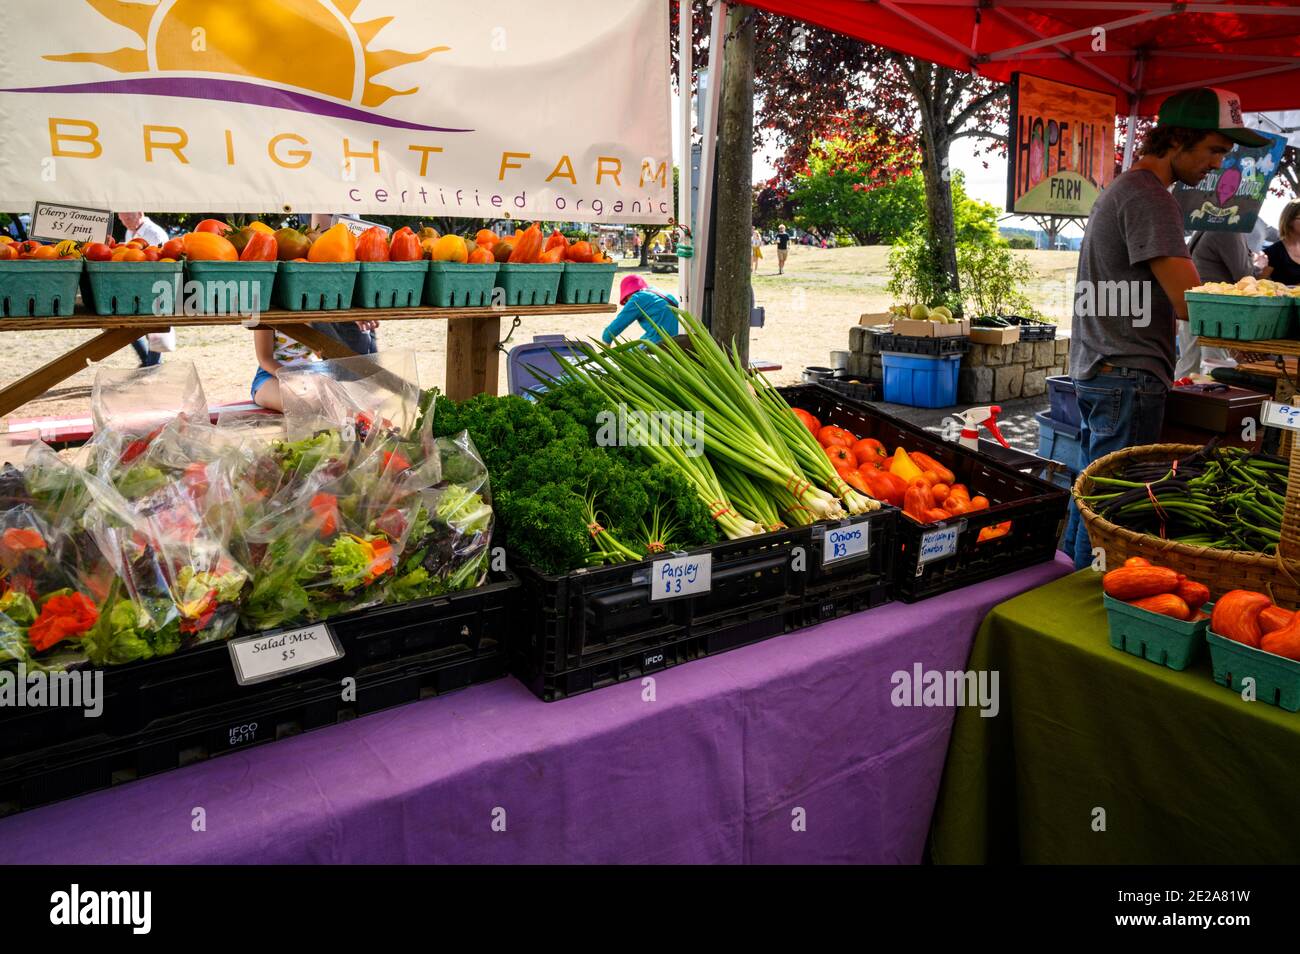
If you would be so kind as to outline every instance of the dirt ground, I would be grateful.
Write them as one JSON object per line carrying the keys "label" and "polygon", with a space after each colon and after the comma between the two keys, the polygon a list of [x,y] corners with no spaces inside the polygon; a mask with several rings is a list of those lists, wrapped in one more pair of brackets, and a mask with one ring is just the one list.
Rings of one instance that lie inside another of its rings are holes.
{"label": "dirt ground", "polygon": [[[863,312],[883,312],[892,301],[885,288],[888,277],[886,246],[825,250],[792,246],[785,274],[778,276],[775,247],[767,246],[754,279],[756,302],[766,308],[766,327],[752,330],[751,357],[779,363],[783,368],[771,375],[776,384],[795,383],[807,365],[826,365],[831,351],[848,348],[848,330]],[[188,360],[196,363],[210,404],[247,400],[256,365],[250,332],[236,326],[206,329],[178,328],[178,352],[164,356],[164,361]],[[446,323],[430,319],[382,323],[379,332],[381,349],[407,348],[416,350],[421,386],[442,385],[445,371]],[[46,331],[7,335],[0,356],[0,381],[12,381],[95,334],[91,331]],[[1017,251],[1033,265],[1037,278],[1028,293],[1042,311],[1068,328],[1067,282],[1073,279],[1078,255],[1072,252]],[[86,416],[89,412],[94,370],[91,366],[13,413],[13,418]],[[610,319],[607,315],[523,319],[506,346],[532,340],[535,335],[558,334],[580,338],[598,336]],[[620,268],[615,284],[630,271],[637,271],[662,290],[676,292],[676,276]],[[130,368],[138,361],[129,347],[102,362],[109,367]],[[506,391],[505,360],[501,362],[500,391]],[[502,335],[510,331],[510,319],[503,321]]]}

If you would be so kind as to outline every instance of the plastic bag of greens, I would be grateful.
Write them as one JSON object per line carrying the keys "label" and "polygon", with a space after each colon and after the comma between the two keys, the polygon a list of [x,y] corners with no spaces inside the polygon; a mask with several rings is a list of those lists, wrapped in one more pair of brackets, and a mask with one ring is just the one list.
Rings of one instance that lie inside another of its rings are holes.
{"label": "plastic bag of greens", "polygon": [[484,582],[489,567],[493,515],[487,471],[467,431],[453,437],[437,439],[434,444],[441,480],[420,492],[420,500],[402,557],[387,592],[387,602],[403,602],[476,587]]}
{"label": "plastic bag of greens", "polygon": [[235,560],[213,528],[208,526],[192,485],[184,480],[170,480],[144,501],[128,501],[107,483],[89,475],[87,485],[92,501],[82,522],[116,575],[105,597],[99,624],[87,637],[86,644],[91,661],[97,665],[116,664],[173,653],[180,648],[228,638],[233,633],[249,572]]}
{"label": "plastic bag of greens", "polygon": [[372,438],[343,473],[323,465],[298,487],[292,497],[270,502],[261,519],[243,531],[253,554],[253,584],[243,610],[243,622],[248,629],[265,630],[299,622],[319,620],[381,602],[420,510],[421,494],[431,486],[436,470],[431,463],[413,465],[402,453],[395,437]]}
{"label": "plastic bag of greens", "polygon": [[84,639],[99,617],[98,601],[75,586],[58,559],[57,532],[44,522],[30,506],[19,505],[0,513],[0,667],[13,667],[21,663],[28,670],[60,671],[87,662]]}

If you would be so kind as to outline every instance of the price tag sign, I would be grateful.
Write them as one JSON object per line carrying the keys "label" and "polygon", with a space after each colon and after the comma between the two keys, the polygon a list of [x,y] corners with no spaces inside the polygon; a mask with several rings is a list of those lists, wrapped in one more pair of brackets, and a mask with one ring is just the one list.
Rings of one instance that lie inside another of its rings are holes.
{"label": "price tag sign", "polygon": [[347,216],[335,215],[333,219],[335,224],[340,222],[344,224],[348,230],[358,237],[370,228],[375,227],[381,228],[386,236],[391,235],[393,230],[389,227],[361,219]]}
{"label": "price tag sign", "polygon": [[1261,411],[1261,417],[1263,425],[1300,432],[1300,407],[1277,403],[1270,401],[1263,401]]}
{"label": "price tag sign", "polygon": [[656,601],[711,592],[711,553],[700,554],[667,558],[655,561],[651,570],[651,600]]}
{"label": "price tag sign", "polygon": [[869,551],[869,523],[864,522],[826,529],[823,542],[822,557],[823,566],[867,555]]}
{"label": "price tag sign", "polygon": [[57,242],[67,240],[82,242],[104,242],[111,231],[113,216],[111,211],[39,202],[34,207],[28,232],[32,239],[47,242]]}
{"label": "price tag sign", "polygon": [[232,640],[227,643],[231,655],[237,682],[241,685],[253,684],[314,667],[341,658],[344,652],[326,623],[320,623],[311,626],[255,635]]}
{"label": "price tag sign", "polygon": [[956,553],[958,540],[964,525],[959,523],[944,527],[924,533],[922,537],[918,561],[919,566],[950,557]]}

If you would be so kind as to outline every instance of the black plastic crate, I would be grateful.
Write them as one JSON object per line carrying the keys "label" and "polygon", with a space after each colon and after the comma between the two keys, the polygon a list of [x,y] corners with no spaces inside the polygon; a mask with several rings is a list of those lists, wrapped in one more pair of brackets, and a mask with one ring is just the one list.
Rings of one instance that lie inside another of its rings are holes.
{"label": "black plastic crate", "polygon": [[102,734],[0,759],[0,816],[184,766],[246,748],[505,676],[506,661],[502,646],[494,642],[476,656],[449,663],[438,651],[360,668],[355,675],[355,695],[345,701],[339,685],[313,681],[252,692],[238,700],[155,722],[145,729],[119,738]]}
{"label": "black plastic crate", "polygon": [[794,568],[797,547],[807,552],[810,538],[806,527],[718,543],[690,552],[711,554],[712,589],[707,594],[655,601],[650,597],[653,559],[574,571],[563,575],[547,575],[527,566],[516,566],[523,585],[524,611],[530,618],[513,628],[511,655],[521,661],[520,677],[527,683],[534,673],[553,675],[674,642],[691,634],[692,627],[726,624],[728,620],[758,613],[774,617],[799,601],[804,576]]}
{"label": "black plastic crate", "polygon": [[512,605],[520,586],[517,576],[498,573],[482,587],[414,602],[359,610],[329,619],[329,625],[344,653],[341,658],[296,674],[292,673],[247,687],[237,683],[227,643],[214,643],[164,657],[103,669],[102,715],[86,719],[81,708],[59,707],[26,708],[0,707],[0,760],[86,737],[121,738],[137,734],[155,722],[261,698],[282,688],[299,697],[321,690],[337,692],[341,678],[359,676],[375,665],[414,660],[419,666],[450,665],[501,654]]}
{"label": "black plastic crate", "polygon": [[963,354],[968,350],[970,343],[969,338],[964,335],[940,337],[926,337],[891,334],[881,334],[878,339],[877,348],[882,353],[892,353],[937,356],[944,356],[956,354]]}
{"label": "black plastic crate", "polygon": [[872,381],[864,381],[857,377],[832,377],[822,379],[821,383],[837,393],[854,400],[868,402],[880,401],[880,382]]}
{"label": "black plastic crate", "polygon": [[[1066,519],[1068,492],[998,460],[963,447],[960,443],[943,441],[923,429],[864,404],[850,401],[819,385],[802,385],[780,389],[791,405],[809,411],[823,423],[842,426],[861,437],[874,437],[890,448],[901,446],[925,452],[954,472],[958,481],[966,484],[973,495],[983,495],[991,501],[989,509],[923,526],[901,514],[898,519],[894,593],[901,600],[912,602],[1052,559]],[[919,557],[926,535],[955,528],[959,531],[954,554],[922,564]],[[979,530],[1012,520],[1011,531],[1005,536],[978,543]]]}

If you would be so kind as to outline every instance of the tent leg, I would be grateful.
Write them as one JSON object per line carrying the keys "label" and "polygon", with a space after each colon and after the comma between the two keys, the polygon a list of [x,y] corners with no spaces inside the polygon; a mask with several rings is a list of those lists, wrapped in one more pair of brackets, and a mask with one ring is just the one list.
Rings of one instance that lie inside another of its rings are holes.
{"label": "tent leg", "polygon": [[1121,171],[1128,171],[1132,164],[1136,137],[1136,127],[1138,118],[1136,97],[1131,97],[1126,140],[1123,155]]}
{"label": "tent leg", "polygon": [[723,72],[725,67],[725,26],[729,11],[728,4],[722,0],[715,0],[710,38],[709,59],[709,81],[707,93],[707,103],[704,107],[705,126],[703,130],[699,194],[699,207],[696,214],[698,225],[694,244],[695,266],[692,270],[691,285],[688,297],[696,314],[702,314],[703,298],[711,224],[711,208],[717,139],[718,119]]}

